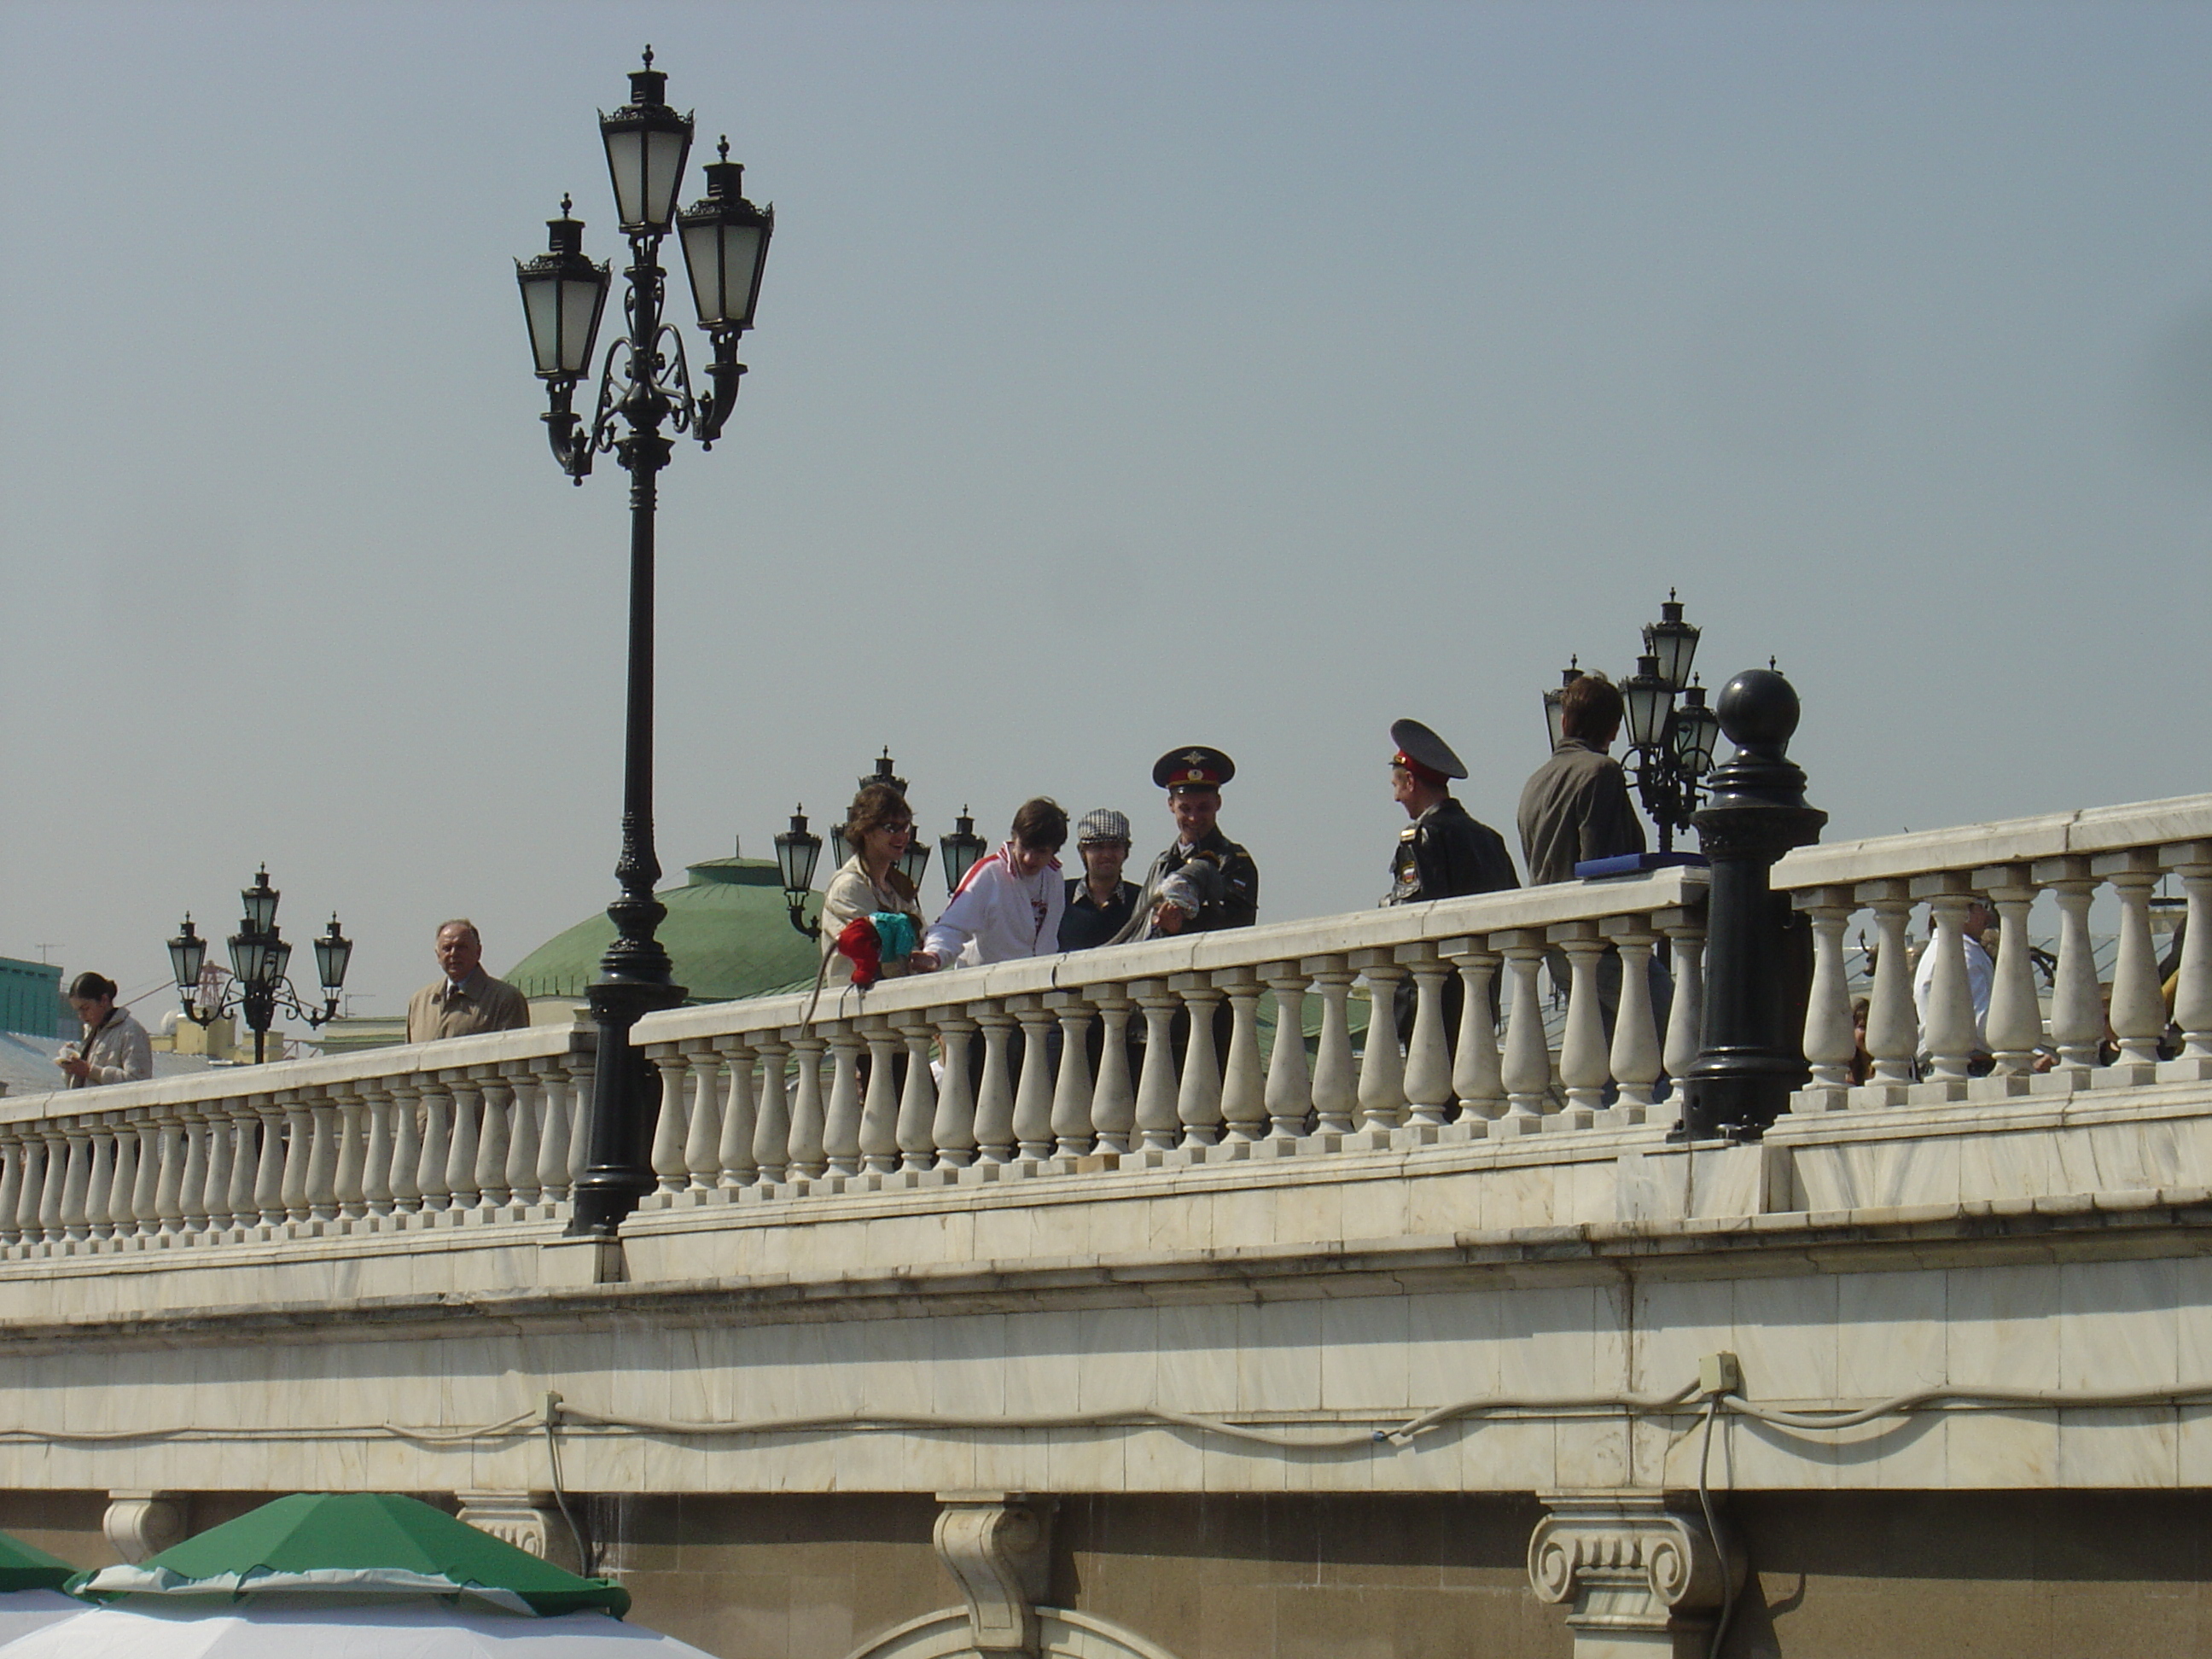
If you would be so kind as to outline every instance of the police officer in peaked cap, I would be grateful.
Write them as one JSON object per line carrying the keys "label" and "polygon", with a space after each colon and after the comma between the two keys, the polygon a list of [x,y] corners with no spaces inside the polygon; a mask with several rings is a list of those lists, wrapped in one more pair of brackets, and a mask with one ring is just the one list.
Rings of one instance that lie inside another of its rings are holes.
{"label": "police officer in peaked cap", "polygon": [[1130,921],[1114,942],[1123,943],[1196,931],[1212,931],[1250,926],[1256,919],[1259,878],[1255,863],[1246,848],[1224,836],[1216,824],[1223,786],[1236,775],[1234,761],[1218,749],[1195,744],[1171,750],[1159,758],[1153,769],[1153,782],[1166,790],[1177,837],[1151,865]]}
{"label": "police officer in peaked cap", "polygon": [[1382,903],[1395,905],[1516,888],[1519,884],[1510,856],[1498,832],[1473,818],[1449,791],[1451,781],[1468,777],[1468,769],[1444,740],[1422,722],[1401,718],[1389,728],[1395,750],[1389,765],[1393,795],[1412,821],[1401,830],[1391,862],[1391,889]]}

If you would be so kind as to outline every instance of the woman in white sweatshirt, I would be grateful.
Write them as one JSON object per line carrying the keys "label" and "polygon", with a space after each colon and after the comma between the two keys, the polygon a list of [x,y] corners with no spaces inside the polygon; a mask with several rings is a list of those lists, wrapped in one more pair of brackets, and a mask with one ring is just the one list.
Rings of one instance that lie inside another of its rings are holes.
{"label": "woman in white sweatshirt", "polygon": [[1060,922],[1066,903],[1065,884],[1056,855],[1066,839],[1068,823],[1066,811],[1048,798],[1026,801],[1014,817],[1009,840],[971,867],[939,918],[927,929],[921,951],[940,967],[975,965],[1057,952]]}

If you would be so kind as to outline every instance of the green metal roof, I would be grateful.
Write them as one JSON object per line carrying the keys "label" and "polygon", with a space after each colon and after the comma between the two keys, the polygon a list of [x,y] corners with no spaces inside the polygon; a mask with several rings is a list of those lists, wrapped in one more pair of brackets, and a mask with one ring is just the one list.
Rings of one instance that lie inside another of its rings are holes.
{"label": "green metal roof", "polygon": [[[669,911],[657,934],[673,960],[675,978],[695,1003],[757,996],[803,981],[811,983],[819,962],[815,944],[792,928],[775,861],[732,857],[689,865],[687,883],[657,894]],[[599,960],[616,935],[612,923],[602,911],[578,923],[533,951],[502,977],[528,997],[580,996],[599,975]],[[818,910],[818,896],[809,903],[809,915]]]}

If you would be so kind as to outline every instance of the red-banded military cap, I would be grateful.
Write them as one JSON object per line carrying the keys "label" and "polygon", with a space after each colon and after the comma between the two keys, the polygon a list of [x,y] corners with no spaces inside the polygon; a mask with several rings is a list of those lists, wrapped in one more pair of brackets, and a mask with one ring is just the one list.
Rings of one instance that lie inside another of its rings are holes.
{"label": "red-banded military cap", "polygon": [[1155,784],[1172,792],[1182,787],[1218,788],[1233,778],[1237,770],[1233,760],[1219,750],[1204,745],[1192,745],[1166,753],[1156,763],[1152,775]]}
{"label": "red-banded military cap", "polygon": [[1442,787],[1449,780],[1467,778],[1468,770],[1448,744],[1430,728],[1416,720],[1402,719],[1394,722],[1389,732],[1396,750],[1392,763],[1405,766],[1434,787]]}

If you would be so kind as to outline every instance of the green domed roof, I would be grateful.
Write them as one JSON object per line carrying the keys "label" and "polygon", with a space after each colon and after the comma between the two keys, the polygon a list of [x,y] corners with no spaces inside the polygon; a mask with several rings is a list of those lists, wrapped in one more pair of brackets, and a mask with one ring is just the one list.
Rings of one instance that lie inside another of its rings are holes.
{"label": "green domed roof", "polygon": [[[817,945],[792,928],[775,862],[734,857],[689,865],[687,884],[659,891],[669,912],[657,936],[673,960],[675,978],[694,1003],[734,1000],[812,981],[818,966]],[[529,997],[580,997],[599,974],[599,961],[615,935],[613,923],[601,912],[566,930],[533,951],[501,977]],[[809,915],[818,910],[818,896],[809,906]]]}

